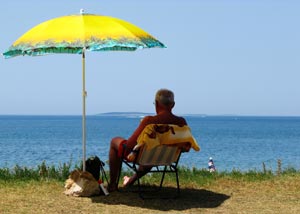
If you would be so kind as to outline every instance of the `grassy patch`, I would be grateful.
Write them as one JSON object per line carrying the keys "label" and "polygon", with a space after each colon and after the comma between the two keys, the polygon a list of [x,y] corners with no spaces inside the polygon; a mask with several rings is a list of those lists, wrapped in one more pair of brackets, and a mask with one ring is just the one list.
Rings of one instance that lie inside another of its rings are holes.
{"label": "grassy patch", "polygon": [[[0,201],[0,213],[10,214],[11,213],[37,214],[50,213],[71,213],[75,214],[90,213],[151,213],[247,213],[300,213],[300,207],[299,203],[300,199],[300,175],[299,171],[293,170],[283,171],[279,176],[275,173],[264,177],[263,173],[249,172],[225,172],[210,173],[205,170],[191,169],[184,168],[179,171],[181,193],[180,199],[175,199],[163,200],[159,199],[145,200],[140,199],[136,192],[124,191],[112,193],[108,196],[83,197],[81,198],[63,195],[64,187],[63,182],[55,176],[52,180],[47,174],[46,178],[33,179],[31,174],[28,179],[13,178],[8,181],[0,179],[0,193],[2,197]],[[167,175],[163,191],[172,194],[176,191],[175,177]],[[150,184],[154,183],[158,185],[160,178],[159,174],[151,174],[143,179],[144,183]],[[25,170],[24,175],[28,176],[27,170]]]}
{"label": "grassy patch", "polygon": [[[239,181],[245,181],[249,182],[254,181],[261,181],[273,179],[280,176],[295,176],[300,174],[300,171],[294,168],[290,167],[279,171],[273,172],[270,170],[258,171],[254,170],[250,170],[245,172],[237,170],[227,171],[218,171],[211,173],[206,169],[202,169],[183,167],[179,167],[179,171],[180,183],[184,185],[188,185],[193,186],[193,185],[200,186],[210,184],[221,178],[228,178]],[[26,181],[33,180],[37,181],[46,180],[50,180],[65,181],[68,177],[71,171],[75,169],[80,169],[81,167],[77,165],[73,167],[70,160],[70,162],[62,164],[57,167],[53,166],[47,166],[45,162],[43,162],[35,168],[22,167],[18,165],[12,168],[5,167],[0,169],[0,181]],[[161,178],[161,173],[150,173],[143,177],[142,183],[146,184],[148,183],[152,184],[159,183]],[[165,183],[174,183],[175,174],[171,173],[167,173],[165,177]],[[122,171],[121,177],[126,174],[127,175],[132,175],[132,171]],[[107,175],[109,174],[107,171]]]}
{"label": "grassy patch", "polygon": [[[130,212],[139,213],[239,213],[300,213],[300,207],[299,203],[300,199],[300,171],[293,168],[288,168],[280,171],[280,173],[268,171],[251,171],[243,172],[236,170],[229,172],[217,172],[211,173],[204,169],[180,167],[179,174],[181,193],[180,199],[160,200],[162,199],[144,200],[140,199],[136,192],[124,191],[121,187],[121,191],[112,193],[108,196],[100,196],[79,198],[64,195],[64,181],[73,169],[70,163],[60,165],[59,167],[47,166],[44,162],[35,168],[30,168],[17,166],[11,169],[5,168],[0,169],[0,193],[2,197],[0,201],[0,213],[23,213],[27,214],[39,213],[75,213],[126,213]],[[163,190],[173,195],[176,190],[176,180],[173,172],[166,175]],[[142,183],[150,185],[159,185],[161,173],[153,173],[143,177]],[[132,174],[132,172],[124,171],[123,174]]]}
{"label": "grassy patch", "polygon": [[42,162],[41,164],[34,168],[24,167],[17,165],[11,169],[6,167],[2,168],[0,168],[0,180],[10,181],[17,180],[21,181],[32,180],[37,180],[35,181],[44,180],[49,180],[53,179],[55,180],[62,181],[66,179],[69,175],[71,170],[71,162],[62,164],[57,167],[53,166],[47,166],[45,162]]}

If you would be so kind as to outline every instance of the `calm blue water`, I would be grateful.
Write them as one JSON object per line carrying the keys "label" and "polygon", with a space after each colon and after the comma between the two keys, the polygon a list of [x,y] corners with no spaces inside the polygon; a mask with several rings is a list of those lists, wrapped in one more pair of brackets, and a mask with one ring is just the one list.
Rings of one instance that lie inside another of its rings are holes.
{"label": "calm blue water", "polygon": [[[244,171],[251,169],[262,170],[262,162],[266,164],[267,169],[277,170],[277,160],[281,158],[283,168],[289,167],[300,168],[300,117],[194,117],[190,116],[186,118],[192,130],[194,136],[201,147],[201,152],[190,151],[192,152],[182,154],[180,164],[190,167],[206,168],[209,157],[213,157],[217,169],[222,171],[227,170],[238,169]],[[45,160],[48,165],[57,165],[68,162],[72,159],[73,164],[78,164],[82,157],[81,120],[81,116],[0,116],[0,167],[12,167],[17,164],[22,166],[35,167],[40,164]],[[108,152],[110,139],[114,136],[119,136],[128,137],[139,123],[140,118],[111,117],[87,116],[87,156],[97,155],[104,161],[108,160]]]}

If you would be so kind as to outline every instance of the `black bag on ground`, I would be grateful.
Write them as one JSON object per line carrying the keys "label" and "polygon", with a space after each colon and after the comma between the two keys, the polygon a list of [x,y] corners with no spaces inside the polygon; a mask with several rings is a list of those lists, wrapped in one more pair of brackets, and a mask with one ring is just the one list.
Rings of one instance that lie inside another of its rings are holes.
{"label": "black bag on ground", "polygon": [[100,174],[100,170],[104,165],[104,163],[98,158],[100,157],[94,156],[93,157],[89,157],[86,161],[86,171],[90,172],[97,181],[99,180]]}

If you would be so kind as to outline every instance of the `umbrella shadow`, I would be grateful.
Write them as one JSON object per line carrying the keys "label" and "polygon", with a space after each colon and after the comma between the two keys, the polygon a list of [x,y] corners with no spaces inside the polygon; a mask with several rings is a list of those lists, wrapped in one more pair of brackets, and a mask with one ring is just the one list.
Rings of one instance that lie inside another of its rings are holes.
{"label": "umbrella shadow", "polygon": [[[122,204],[133,207],[139,207],[163,211],[175,210],[180,211],[186,210],[194,208],[215,208],[219,206],[231,197],[230,196],[223,194],[203,189],[197,189],[185,188],[181,190],[180,197],[172,199],[166,199],[164,200],[160,197],[154,198],[150,200],[146,199],[146,200],[141,199],[136,191],[129,191],[123,192],[122,188],[120,192],[114,192],[107,196],[101,196],[91,197],[92,203],[101,203],[111,205],[118,205]],[[176,188],[169,187],[165,187],[162,191],[169,196],[176,194]]]}

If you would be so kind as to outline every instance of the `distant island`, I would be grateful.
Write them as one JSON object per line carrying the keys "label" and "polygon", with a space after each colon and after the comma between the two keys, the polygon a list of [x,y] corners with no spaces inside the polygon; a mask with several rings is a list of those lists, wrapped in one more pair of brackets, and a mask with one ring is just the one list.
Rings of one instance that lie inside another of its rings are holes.
{"label": "distant island", "polygon": [[143,117],[149,115],[154,115],[154,113],[137,112],[106,112],[108,113],[104,113],[96,114],[96,116],[101,116],[118,117]]}
{"label": "distant island", "polygon": [[[155,113],[138,112],[105,112],[107,113],[102,113],[96,114],[96,116],[111,117],[142,117],[150,115],[155,115]],[[179,114],[179,116],[186,116],[201,117],[205,117],[209,115],[204,114]]]}
{"label": "distant island", "polygon": [[[189,114],[185,113],[186,114],[181,114],[175,113],[176,115],[184,117],[199,117],[203,118],[208,117],[229,117],[227,118],[234,117],[234,118],[241,117],[300,117],[298,116],[286,116],[268,115],[247,115],[229,114],[217,114],[213,115],[207,114],[201,114],[193,113]],[[105,112],[107,113],[102,113],[91,115],[92,116],[112,117],[116,117],[135,118],[142,118],[149,115],[155,115],[155,113],[139,112]]]}

